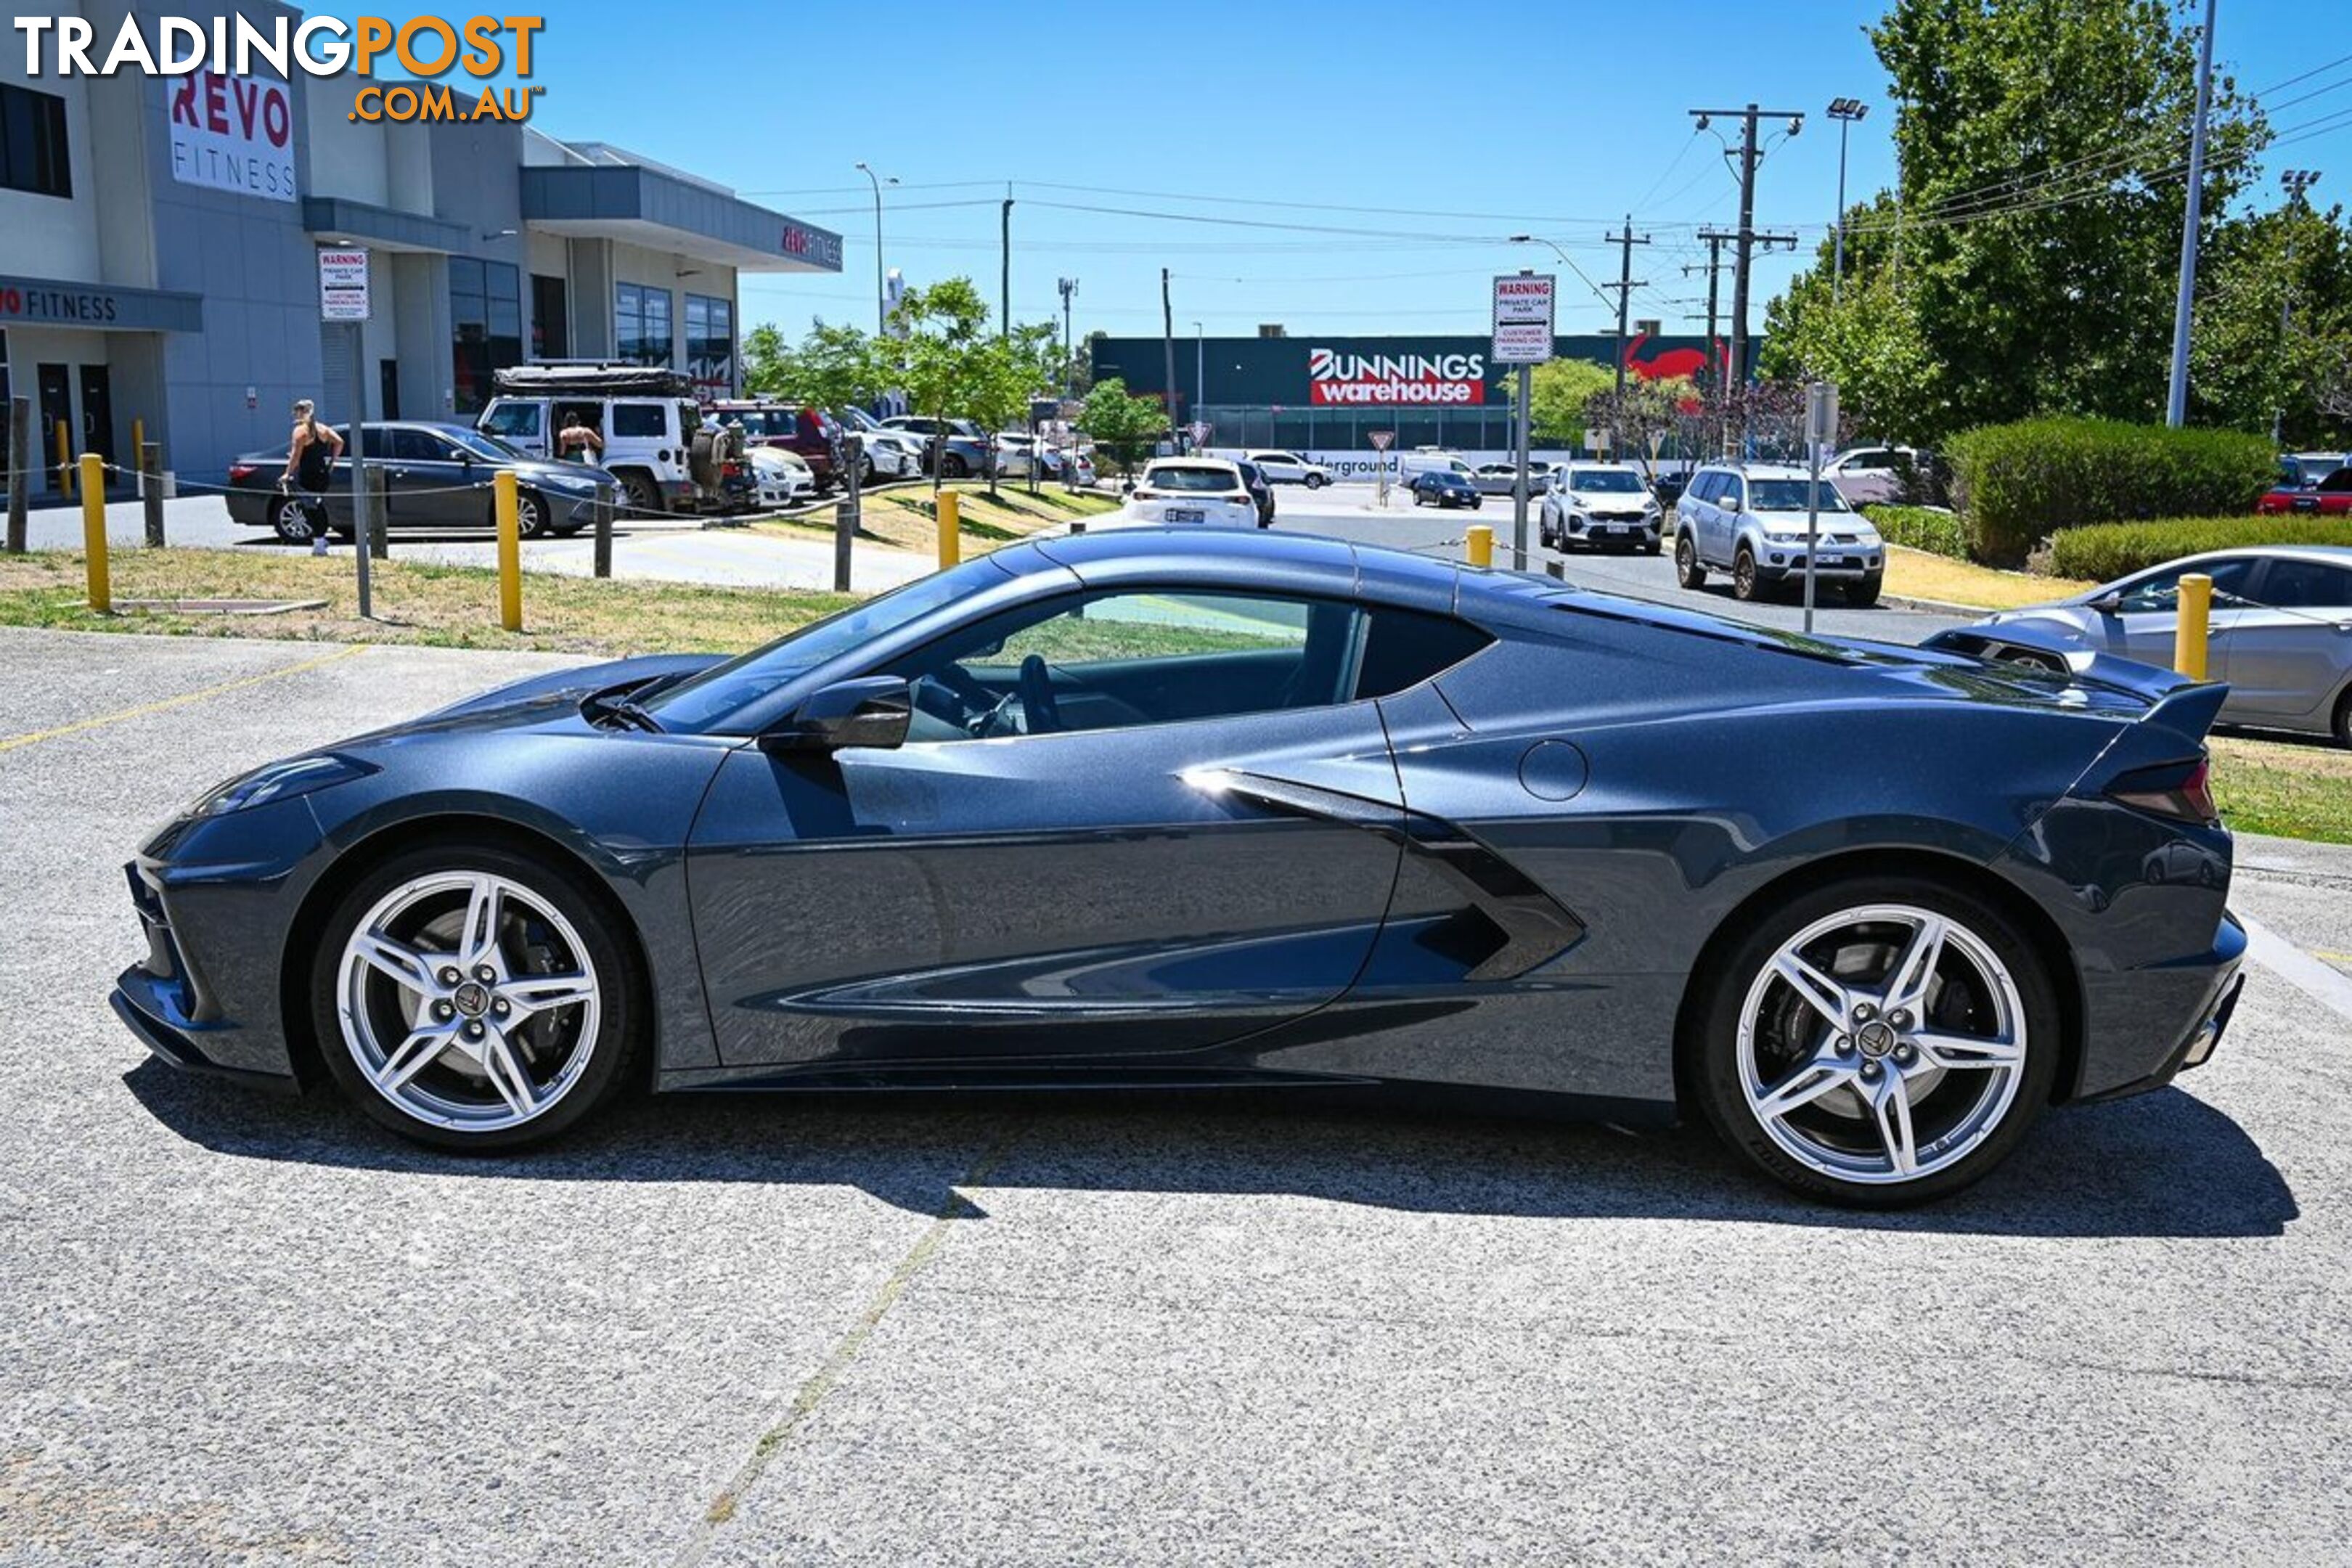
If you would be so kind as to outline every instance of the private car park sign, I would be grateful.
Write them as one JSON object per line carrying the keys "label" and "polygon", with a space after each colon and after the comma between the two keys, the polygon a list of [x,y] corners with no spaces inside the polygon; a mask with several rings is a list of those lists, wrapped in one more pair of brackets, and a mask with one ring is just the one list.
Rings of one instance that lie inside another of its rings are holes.
{"label": "private car park sign", "polygon": [[321,321],[356,322],[370,320],[369,252],[362,248],[320,247],[318,254]]}
{"label": "private car park sign", "polygon": [[1555,279],[1549,275],[1522,273],[1495,277],[1492,308],[1492,361],[1496,363],[1529,364],[1546,362],[1553,355]]}

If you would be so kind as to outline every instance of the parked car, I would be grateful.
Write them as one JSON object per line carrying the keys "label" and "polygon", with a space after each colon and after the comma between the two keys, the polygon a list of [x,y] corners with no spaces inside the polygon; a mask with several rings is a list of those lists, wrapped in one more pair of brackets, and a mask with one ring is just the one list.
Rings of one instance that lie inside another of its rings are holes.
{"label": "parked car", "polygon": [[2339,467],[2318,479],[2297,486],[2279,485],[2265,492],[2256,502],[2258,514],[2300,514],[2352,516],[2352,467]]}
{"label": "parked car", "polygon": [[[1518,468],[1514,461],[1496,461],[1476,466],[1472,472],[1472,482],[1482,494],[1506,496],[1514,494]],[[1528,470],[1529,496],[1533,497],[1541,494],[1557,466],[1549,463],[1531,460]]]}
{"label": "parked car", "polygon": [[1663,507],[1671,508],[1676,505],[1685,491],[1688,478],[1687,472],[1668,472],[1661,470],[1651,483],[1651,492]]}
{"label": "parked car", "polygon": [[2352,453],[2337,452],[2305,452],[2285,455],[2281,458],[2281,489],[2310,489],[2343,468],[2352,465]]}
{"label": "parked car", "polygon": [[789,507],[805,504],[819,499],[821,494],[808,463],[795,451],[775,446],[757,446],[748,448],[746,458],[757,505],[769,508]]}
{"label": "parked car", "polygon": [[[2232,841],[2214,815],[2200,748],[2220,689],[2099,655],[2078,676],[2018,669],[1947,647],[1846,647],[1370,546],[1297,535],[1149,531],[1025,542],[914,582],[740,657],[666,655],[541,672],[421,719],[268,764],[211,791],[139,846],[126,880],[142,938],[111,992],[116,1015],[163,1063],[260,1088],[317,1076],[396,1134],[447,1149],[506,1152],[572,1132],[642,1089],[1161,1086],[1192,1096],[1262,1084],[1321,1084],[1325,1096],[1472,1088],[1643,1125],[1703,1118],[1752,1170],[1811,1198],[1882,1208],[1948,1196],[2003,1163],[2053,1101],[2103,1101],[2202,1066],[2225,1038],[2248,942],[2226,909]],[[2000,1200],[2032,1211],[2052,1173],[2114,1147],[2091,1108],[2047,1122],[2034,1174]],[[245,1140],[260,1111],[187,1095],[173,1110],[180,1135]],[[2157,1137],[2142,1117],[2125,1141],[2194,1188],[2204,1146]],[[1640,1205],[1626,1183],[1684,1157],[1676,1140],[1602,1173],[1608,1203]],[[1694,1190],[1714,1161],[1694,1152],[1690,1173],[1659,1172],[1673,1211],[1727,1212]],[[341,1121],[287,1117],[308,1158],[333,1158]]]}
{"label": "parked car", "polygon": [[1460,456],[1432,447],[1424,447],[1400,455],[1397,460],[1397,480],[1408,487],[1421,473],[1435,470],[1451,472],[1458,475],[1467,483],[1475,481],[1475,469]]}
{"label": "parked car", "polygon": [[1563,465],[1551,473],[1544,489],[1538,517],[1539,542],[1560,551],[1621,546],[1656,554],[1662,549],[1663,507],[1650,493],[1640,470],[1631,465],[1579,462]]}
{"label": "parked car", "polygon": [[924,439],[905,431],[887,428],[865,410],[852,406],[834,411],[833,417],[845,433],[855,432],[861,437],[861,484],[877,480],[919,477],[924,471]]}
{"label": "parked car", "polygon": [[885,428],[908,432],[925,441],[924,472],[930,473],[935,464],[941,478],[955,479],[985,473],[989,463],[990,440],[974,422],[963,419],[940,419],[914,416],[899,416],[882,421]]}
{"label": "parked car", "polygon": [[1245,459],[1235,461],[1234,466],[1241,475],[1256,508],[1259,528],[1271,527],[1276,517],[1276,501],[1270,484],[1255,464]]}
{"label": "parked car", "polygon": [[[517,474],[519,523],[525,537],[573,534],[593,524],[598,506],[617,507],[621,492],[614,476],[596,467],[530,457],[462,424],[401,421],[366,424],[362,430],[363,458],[384,472],[384,522],[388,530],[495,528],[493,477],[504,468]],[[279,489],[288,447],[281,445],[238,458],[230,465],[226,502],[231,521],[245,527],[268,527],[285,542],[305,545],[315,536],[300,498]],[[322,500],[331,531],[344,539],[355,535],[348,426],[336,427],[348,445],[332,467],[331,489]]]}
{"label": "parked car", "polygon": [[1414,505],[1434,504],[1444,509],[1465,506],[1473,510],[1481,508],[1484,497],[1476,490],[1468,474],[1445,468],[1425,468],[1412,479],[1409,489]]}
{"label": "parked car", "polygon": [[723,425],[741,425],[747,447],[773,447],[792,450],[804,461],[821,496],[841,483],[841,428],[824,410],[760,400],[718,400],[709,406]]}
{"label": "parked car", "polygon": [[1246,451],[1243,458],[1257,467],[1269,484],[1300,484],[1309,489],[1318,489],[1333,481],[1329,470],[1297,453],[1281,449],[1257,449]]}
{"label": "parked car", "polygon": [[702,421],[690,380],[679,372],[637,365],[560,363],[516,365],[495,373],[496,394],[476,420],[477,428],[524,454],[545,458],[554,453],[553,438],[576,415],[601,435],[605,444],[597,464],[618,482],[629,510],[639,514],[693,509],[699,500],[691,471],[692,436]]}
{"label": "parked car", "polygon": [[1189,525],[1251,529],[1260,527],[1258,506],[1234,463],[1218,458],[1162,458],[1149,463],[1120,512],[1095,526]]}
{"label": "parked car", "polygon": [[1822,465],[1822,476],[1852,507],[1895,501],[1903,492],[1907,472],[1916,472],[1921,455],[1909,447],[1864,446],[1843,451]]}
{"label": "parked car", "polygon": [[2221,722],[2332,736],[2340,744],[2352,748],[2352,546],[2260,546],[2179,559],[2050,604],[1996,613],[1977,625],[1997,636],[2022,630],[2036,634],[2032,645],[1996,651],[2024,663],[2055,664],[2039,650],[2052,645],[2119,655],[2162,668],[2174,657],[2179,578],[2198,572],[2212,578],[2207,673],[2211,680],[2228,682],[2229,693],[2219,712]]}
{"label": "parked car", "polygon": [[[1704,587],[1709,569],[1729,572],[1736,598],[1753,601],[1777,585],[1802,580],[1806,565],[1810,476],[1804,468],[1762,464],[1709,464],[1699,469],[1677,504],[1675,560],[1679,580],[1686,590]],[[1848,605],[1865,606],[1877,603],[1883,583],[1885,547],[1874,525],[1849,507],[1834,487],[1824,479],[1815,493],[1819,515],[1816,583],[1838,589]]]}

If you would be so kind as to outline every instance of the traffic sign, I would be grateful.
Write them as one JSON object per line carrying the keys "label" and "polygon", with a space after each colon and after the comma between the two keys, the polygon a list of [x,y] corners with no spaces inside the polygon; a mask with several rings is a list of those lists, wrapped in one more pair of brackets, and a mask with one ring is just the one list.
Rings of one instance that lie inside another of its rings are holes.
{"label": "traffic sign", "polygon": [[331,321],[364,321],[370,319],[369,276],[369,252],[363,248],[321,247],[317,251],[318,260],[321,320]]}
{"label": "traffic sign", "polygon": [[1549,275],[1520,273],[1495,277],[1492,309],[1493,339],[1490,359],[1496,363],[1528,364],[1545,362],[1553,357],[1555,278]]}
{"label": "traffic sign", "polygon": [[1377,430],[1367,433],[1372,448],[1377,452],[1388,450],[1394,440],[1395,432],[1391,430]]}

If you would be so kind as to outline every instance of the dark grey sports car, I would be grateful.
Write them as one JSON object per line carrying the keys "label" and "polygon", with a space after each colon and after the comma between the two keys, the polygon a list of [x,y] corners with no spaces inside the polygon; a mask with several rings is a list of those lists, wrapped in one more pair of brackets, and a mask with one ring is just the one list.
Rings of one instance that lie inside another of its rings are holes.
{"label": "dark grey sports car", "polygon": [[1989,661],[1970,644],[1917,649],[1800,637],[1502,574],[1307,537],[1129,531],[1013,547],[913,584],[738,658],[648,658],[542,677],[229,781],[157,833],[129,868],[149,948],[114,994],[122,1018],[167,1061],[278,1085],[332,1080],[383,1124],[444,1146],[497,1149],[554,1135],[625,1089],[1286,1085],[1496,1091],[1624,1121],[1702,1113],[1761,1170],[1810,1194],[1883,1205],[1952,1192],[2004,1157],[2044,1105],[2147,1089],[2206,1059],[2229,1016],[2245,939],[2224,908],[2231,847],[2206,793],[2202,738],[2224,689],[2083,652],[2049,669]]}

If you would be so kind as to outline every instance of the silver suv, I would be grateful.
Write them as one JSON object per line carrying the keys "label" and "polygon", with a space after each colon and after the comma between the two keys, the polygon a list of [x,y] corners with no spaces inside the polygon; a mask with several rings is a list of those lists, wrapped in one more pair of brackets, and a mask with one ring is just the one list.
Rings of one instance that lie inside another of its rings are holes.
{"label": "silver suv", "polygon": [[[1710,464],[1696,472],[1676,505],[1675,558],[1679,580],[1685,589],[1703,588],[1710,569],[1728,572],[1738,600],[1754,600],[1777,584],[1801,581],[1806,566],[1809,474],[1790,465]],[[1819,584],[1839,587],[1849,605],[1873,605],[1881,595],[1885,549],[1874,525],[1849,507],[1827,477],[1818,486]]]}

